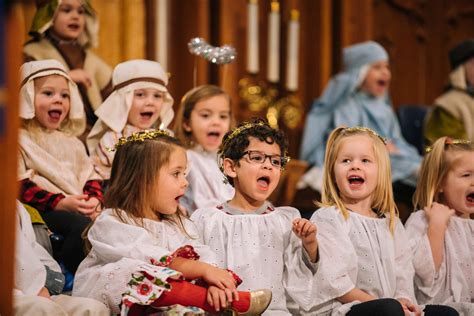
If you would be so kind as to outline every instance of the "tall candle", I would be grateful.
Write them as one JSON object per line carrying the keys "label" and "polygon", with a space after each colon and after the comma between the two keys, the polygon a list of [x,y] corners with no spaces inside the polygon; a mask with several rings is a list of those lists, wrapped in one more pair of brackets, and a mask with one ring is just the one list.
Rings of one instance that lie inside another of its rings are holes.
{"label": "tall candle", "polygon": [[166,71],[168,60],[168,0],[155,0],[156,6],[155,5],[156,10],[155,15],[157,21],[156,25],[155,40],[156,45],[155,52],[155,58],[162,66]]}
{"label": "tall candle", "polygon": [[280,18],[279,1],[271,1],[271,10],[268,17],[268,27],[269,31],[268,42],[267,74],[267,78],[269,82],[278,82],[279,80],[280,43]]}
{"label": "tall candle", "polygon": [[298,73],[299,35],[299,30],[300,26],[299,21],[299,10],[291,10],[290,16],[290,20],[288,26],[288,41],[287,50],[288,54],[286,68],[286,89],[289,91],[296,91],[298,88]]}
{"label": "tall candle", "polygon": [[258,0],[249,0],[247,7],[248,14],[247,37],[247,71],[250,73],[255,74],[259,72],[258,47]]}

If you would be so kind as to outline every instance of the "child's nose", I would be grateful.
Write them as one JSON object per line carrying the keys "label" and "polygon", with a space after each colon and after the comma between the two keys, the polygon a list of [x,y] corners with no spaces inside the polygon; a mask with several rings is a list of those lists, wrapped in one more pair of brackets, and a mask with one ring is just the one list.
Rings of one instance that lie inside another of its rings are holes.
{"label": "child's nose", "polygon": [[189,184],[189,183],[185,177],[184,177],[182,182],[182,186],[183,188],[187,188]]}

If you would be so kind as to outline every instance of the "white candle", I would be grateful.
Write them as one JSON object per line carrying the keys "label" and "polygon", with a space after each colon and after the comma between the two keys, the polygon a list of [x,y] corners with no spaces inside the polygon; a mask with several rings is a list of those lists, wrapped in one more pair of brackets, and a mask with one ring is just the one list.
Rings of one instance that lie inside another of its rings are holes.
{"label": "white candle", "polygon": [[169,68],[167,66],[168,60],[168,0],[155,0],[155,6],[156,10],[155,15],[156,20],[155,39],[156,46],[155,47],[155,58],[161,65],[165,70]]}
{"label": "white candle", "polygon": [[288,26],[288,39],[287,52],[288,52],[286,68],[286,87],[288,91],[296,91],[298,88],[298,69],[299,39],[299,10],[291,10],[290,20]]}
{"label": "white candle", "polygon": [[258,0],[249,0],[247,7],[248,13],[247,38],[247,71],[252,74],[256,74],[259,70],[258,49]]}
{"label": "white candle", "polygon": [[269,36],[268,37],[268,43],[267,76],[268,81],[274,83],[279,81],[279,76],[280,46],[280,23],[279,2],[275,1],[271,1],[271,10],[269,14],[268,21]]}

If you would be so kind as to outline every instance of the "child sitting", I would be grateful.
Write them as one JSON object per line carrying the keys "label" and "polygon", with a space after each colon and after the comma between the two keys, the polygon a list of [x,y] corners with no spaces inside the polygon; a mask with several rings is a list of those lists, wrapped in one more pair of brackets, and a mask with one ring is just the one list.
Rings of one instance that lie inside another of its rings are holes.
{"label": "child sitting", "polygon": [[156,127],[162,129],[166,128],[173,118],[174,114],[172,107],[173,99],[166,88],[169,78],[159,63],[147,60],[130,60],[116,66],[113,73],[113,81],[114,87],[113,91],[95,113],[99,118],[88,136],[87,143],[95,169],[104,179],[110,179],[110,171],[115,152],[106,149],[114,147],[120,137],[127,137],[136,132]]}
{"label": "child sitting", "polygon": [[316,240],[316,227],[305,219],[301,219],[298,210],[290,207],[274,207],[266,200],[278,184],[282,170],[289,159],[286,154],[287,144],[283,132],[271,128],[265,121],[259,119],[242,124],[225,135],[219,150],[221,168],[230,183],[236,189],[232,200],[211,207],[199,209],[193,213],[191,218],[195,223],[205,244],[217,253],[219,267],[231,269],[243,277],[242,288],[252,290],[263,286],[271,289],[274,297],[265,315],[291,315],[305,309],[309,309],[312,301],[312,273],[316,268],[318,244]]}
{"label": "child sitting", "polygon": [[[418,306],[414,296],[413,281],[414,273],[408,243],[408,239],[402,224],[398,217],[391,186],[390,162],[384,139],[370,129],[363,127],[340,128],[331,133],[327,143],[322,196],[322,207],[313,214],[310,220],[318,226],[318,233],[320,261],[315,279],[316,299],[318,306],[312,314],[362,316],[378,315],[391,316],[421,315],[422,308]],[[457,315],[456,311],[446,306],[433,306],[429,305],[424,308],[424,315]]]}
{"label": "child sitting", "polygon": [[15,315],[19,316],[26,315],[36,315],[41,316],[56,315],[60,316],[75,315],[105,316],[109,316],[109,310],[101,303],[93,299],[72,297],[67,295],[60,295],[64,285],[64,277],[58,264],[36,241],[30,217],[28,213],[21,203],[17,203],[17,207],[18,219],[16,225],[16,251],[15,260],[14,307]]}
{"label": "child sitting", "polygon": [[83,250],[82,231],[99,212],[102,193],[100,176],[96,174],[84,147],[76,136],[81,134],[85,127],[85,118],[83,106],[76,85],[67,74],[65,69],[58,61],[52,60],[26,62],[22,67],[22,79],[20,107],[20,115],[22,122],[19,138],[20,149],[18,179],[20,183],[20,200],[38,210],[51,231],[60,234],[65,238],[62,247],[55,255],[59,261],[63,262],[68,270],[73,273],[84,257]]}
{"label": "child sitting", "polygon": [[406,223],[406,227],[414,257],[413,261],[415,270],[415,293],[419,302],[423,304],[441,303],[449,305],[457,309],[463,315],[474,315],[474,272],[472,264],[474,260],[474,222],[473,218],[474,210],[474,146],[473,142],[442,137],[436,141],[425,156],[420,173],[420,177],[414,199],[415,209],[419,210],[411,215]]}
{"label": "child sitting", "polygon": [[190,215],[198,208],[213,206],[231,199],[234,193],[233,187],[229,184],[223,182],[223,178],[217,162],[217,151],[222,142],[224,135],[229,129],[232,122],[230,98],[228,94],[218,86],[210,85],[203,85],[188,91],[182,99],[174,129],[177,137],[188,148],[187,155],[190,168],[187,178],[189,185],[185,195],[180,201]]}
{"label": "child sitting", "polygon": [[[236,287],[241,281],[236,275],[225,270],[215,267],[215,255],[210,249],[199,242],[193,223],[184,216],[179,209],[179,200],[184,194],[187,184],[185,173],[187,168],[186,153],[177,140],[169,136],[168,132],[160,130],[133,133],[129,138],[121,138],[115,147],[116,153],[112,166],[110,184],[104,203],[106,210],[95,220],[87,235],[92,248],[86,259],[81,263],[76,276],[73,295],[98,298],[109,307],[114,314],[119,313],[121,302],[123,315],[143,315],[147,309],[156,309],[177,304],[184,306],[182,312],[193,312],[197,311],[187,306],[193,306],[212,313],[228,308],[238,315],[258,315],[265,310],[271,299],[271,292],[267,290],[252,292],[237,292]],[[182,279],[191,280],[201,279],[208,288],[196,285]]]}
{"label": "child sitting", "polygon": [[303,177],[305,183],[321,192],[322,171],[326,144],[330,133],[335,127],[346,126],[351,127],[360,126],[369,127],[388,140],[387,147],[389,151],[392,170],[392,180],[395,184],[396,199],[403,201],[406,205],[411,205],[411,194],[405,195],[402,191],[414,191],[421,158],[416,149],[405,141],[402,136],[397,118],[394,113],[388,98],[388,90],[391,78],[387,51],[378,43],[369,41],[345,48],[343,52],[344,66],[344,71],[340,73],[331,79],[321,97],[314,102],[308,114],[302,141],[300,158],[307,161],[315,167]]}
{"label": "child sitting", "polygon": [[23,50],[26,62],[35,60],[54,59],[62,64],[71,78],[78,86],[83,102],[87,120],[86,132],[90,129],[97,119],[94,112],[111,91],[111,78],[112,70],[102,59],[92,52],[91,48],[96,47],[98,43],[98,23],[96,14],[88,0],[64,0],[58,1],[46,0],[37,2],[37,10],[29,33],[33,38],[25,44]]}

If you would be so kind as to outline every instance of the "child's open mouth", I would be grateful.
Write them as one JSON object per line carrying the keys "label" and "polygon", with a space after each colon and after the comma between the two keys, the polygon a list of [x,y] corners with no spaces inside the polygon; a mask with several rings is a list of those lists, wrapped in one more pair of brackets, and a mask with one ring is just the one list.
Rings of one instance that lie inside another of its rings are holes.
{"label": "child's open mouth", "polygon": [[470,193],[466,196],[466,198],[467,202],[471,204],[474,204],[474,192]]}
{"label": "child's open mouth", "polygon": [[350,176],[349,176],[348,180],[351,187],[354,186],[358,186],[362,185],[365,181],[362,177],[354,175]]}
{"label": "child's open mouth", "polygon": [[175,196],[175,200],[179,202],[179,199],[184,195],[180,195],[176,197]]}
{"label": "child's open mouth", "polygon": [[140,114],[142,118],[148,119],[152,119],[150,118],[152,117],[154,113],[152,112],[141,112]]}
{"label": "child's open mouth", "polygon": [[70,25],[69,23],[68,28],[75,31],[79,30],[80,27],[79,24],[73,23],[71,24]]}
{"label": "child's open mouth", "polygon": [[214,139],[219,139],[220,135],[221,135],[220,132],[216,131],[212,131],[208,133],[207,136]]}
{"label": "child's open mouth", "polygon": [[264,176],[257,179],[257,181],[258,187],[262,190],[268,190],[270,182],[270,178],[266,176]]}
{"label": "child's open mouth", "polygon": [[389,83],[385,80],[378,80],[377,83],[380,87],[385,88],[388,84]]}
{"label": "child's open mouth", "polygon": [[48,114],[51,120],[56,121],[58,121],[61,117],[62,111],[60,110],[51,110],[47,112],[49,113]]}

